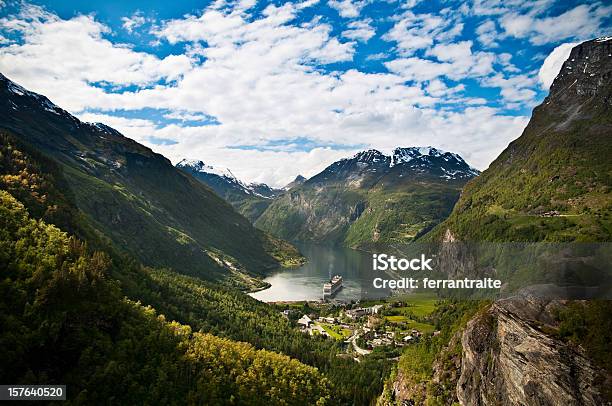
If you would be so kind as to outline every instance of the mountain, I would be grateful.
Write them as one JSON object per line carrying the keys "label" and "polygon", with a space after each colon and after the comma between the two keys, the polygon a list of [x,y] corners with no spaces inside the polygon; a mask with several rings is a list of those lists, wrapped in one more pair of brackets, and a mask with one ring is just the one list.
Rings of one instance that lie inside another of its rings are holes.
{"label": "mountain", "polygon": [[[121,283],[111,277],[112,260],[105,252],[88,250],[87,245],[44,221],[31,218],[24,205],[4,190],[0,190],[0,262],[2,273],[0,304],[0,341],[5,347],[0,365],[0,381],[5,382],[19,382],[23,385],[40,384],[62,384],[68,387],[67,400],[73,404],[118,404],[226,404],[231,401],[240,404],[329,404],[331,394],[330,381],[316,368],[303,364],[289,356],[255,348],[250,344],[218,337],[164,317],[151,308],[126,298]],[[278,312],[276,317],[265,320],[272,326],[299,340],[302,333],[290,329]],[[199,317],[209,316],[225,306],[223,289],[217,289],[208,313],[200,312]],[[199,305],[210,291],[198,292],[199,303],[191,299],[191,305]],[[178,306],[172,306],[175,312],[180,310],[181,293],[172,295]],[[180,275],[159,271],[168,278],[190,279]],[[151,294],[156,295],[173,285],[165,283]],[[30,177],[30,186],[46,186]],[[193,283],[179,290],[189,292]],[[242,331],[248,330],[245,323],[238,326]],[[246,301],[254,299],[242,297],[238,305]],[[262,324],[261,317],[250,325]],[[245,317],[249,312],[242,311],[239,317]]]}
{"label": "mountain", "polygon": [[280,263],[266,251],[273,251],[271,240],[255,228],[229,205],[199,181],[175,167],[165,158],[105,125],[82,122],[41,95],[28,91],[0,74],[0,131],[17,144],[25,146],[49,158],[56,164],[64,193],[76,210],[71,216],[79,226],[74,229],[78,236],[89,240],[94,236],[111,244],[120,252],[129,253],[146,265],[171,268],[179,272],[211,280],[216,280],[244,288],[263,285],[257,279]]}
{"label": "mountain", "polygon": [[[122,404],[170,404],[190,402],[205,404],[371,404],[380,391],[391,365],[384,354],[358,362],[339,356],[343,349],[335,341],[305,335],[275,308],[234,289],[264,285],[236,257],[252,266],[270,257],[259,248],[240,246],[253,241],[274,256],[273,265],[302,259],[291,245],[258,231],[206,186],[171,165],[167,160],[106,126],[83,123],[39,95],[29,92],[2,76],[0,106],[0,267],[2,273],[0,303],[0,341],[10,347],[0,368],[0,380],[25,384],[69,384],[69,402],[99,404],[112,398]],[[203,257],[188,237],[178,241],[194,249],[188,252],[156,232],[172,219],[172,228],[203,243],[202,233],[216,233],[214,251]],[[153,262],[171,266],[152,267]],[[112,213],[110,226],[105,213]]]}
{"label": "mountain", "polygon": [[612,169],[610,158],[612,154],[612,87],[610,79],[612,75],[612,39],[588,41],[574,48],[551,87],[549,94],[539,106],[534,109],[532,117],[522,135],[507,147],[482,175],[468,183],[448,220],[436,228],[429,238],[439,238],[448,231],[458,239],[498,241],[611,241],[612,237],[611,209]]}
{"label": "mountain", "polygon": [[197,179],[212,189],[220,196],[231,204],[240,213],[253,222],[258,218],[271,202],[275,198],[283,192],[282,190],[273,188],[263,183],[251,183],[247,185],[235,177],[229,169],[219,169],[205,164],[200,160],[193,160],[183,159],[175,166],[183,171],[190,174]]}
{"label": "mountain", "polygon": [[[298,360],[322,370],[334,387],[331,391],[334,404],[368,404],[380,391],[382,379],[388,373],[389,362],[381,358],[359,362],[336,356],[342,349],[332,340],[313,339],[295,328],[276,308],[261,302],[231,287],[178,273],[171,269],[144,267],[130,252],[118,253],[119,249],[89,226],[76,206],[61,164],[15,137],[0,130],[0,247],[3,293],[0,297],[0,341],[15,348],[6,355],[17,362],[0,363],[0,378],[5,381],[37,384],[43,375],[45,382],[67,382],[73,388],[67,396],[96,404],[109,395],[105,388],[129,386],[142,379],[149,384],[116,398],[121,403],[175,404],[170,399],[186,398],[190,393],[205,404],[224,403],[223,396],[241,399],[235,391],[249,390],[243,384],[249,373],[255,380],[254,387],[271,393],[257,395],[265,403],[317,403],[303,400],[327,386],[320,376],[313,385],[303,380],[296,383],[292,377],[309,369],[293,360]],[[192,391],[194,381],[174,373],[187,370],[192,378],[196,377],[194,368],[212,368],[211,361],[228,368],[228,374],[216,373],[210,385],[202,383],[202,392]],[[272,245],[284,262],[289,251],[280,245]],[[267,379],[269,373],[284,383],[276,385]],[[268,350],[253,355],[251,347],[243,343]],[[295,389],[291,393],[279,394],[288,384]],[[171,395],[162,388],[168,385],[176,389]],[[54,329],[39,329],[38,325],[53,325]],[[211,346],[224,352],[227,356],[211,351]],[[276,357],[270,350],[292,357]],[[117,296],[126,303],[115,306]],[[203,347],[199,332],[206,333]],[[121,306],[129,308],[127,320]],[[93,350],[97,354],[95,360],[88,358]],[[74,233],[83,236],[83,241],[75,238]],[[301,402],[292,400],[297,392]],[[262,364],[267,372],[259,375]],[[186,359],[194,361],[187,365],[182,362]],[[119,377],[122,383],[111,383]],[[160,337],[171,340],[159,342]]]}
{"label": "mountain", "polygon": [[335,162],[318,174],[291,189],[273,202],[256,221],[257,226],[281,238],[292,240],[313,240],[344,244],[355,247],[362,247],[369,244],[409,241],[419,236],[444,219],[450,212],[465,182],[478,175],[478,171],[472,168],[458,155],[431,147],[396,148],[390,157],[374,149],[357,153],[352,157]]}
{"label": "mountain", "polygon": [[302,175],[298,175],[293,181],[286,185],[283,189],[285,190],[289,190],[293,188],[303,184],[307,179],[303,176]]}
{"label": "mountain", "polygon": [[[449,218],[423,237],[424,241],[466,242],[496,242],[537,241],[597,242],[596,246],[609,256],[609,243],[612,239],[612,160],[612,37],[586,41],[574,47],[551,86],[549,94],[534,110],[531,119],[520,137],[511,143],[481,175],[467,183]],[[553,300],[541,295],[525,291],[463,314],[452,331],[435,338],[430,348],[417,347],[400,359],[398,374],[388,386],[390,390],[383,404],[410,403],[415,401],[487,405],[502,404],[578,405],[587,404],[610,404],[612,397],[609,383],[612,378],[612,358],[608,347],[612,337],[612,303],[608,300]],[[565,248],[560,265],[576,281],[582,274],[571,274],[573,258]],[[433,366],[425,375],[414,372],[413,364],[418,356]],[[535,271],[542,273],[549,271],[545,261],[537,261]],[[584,244],[572,244],[588,260]]]}

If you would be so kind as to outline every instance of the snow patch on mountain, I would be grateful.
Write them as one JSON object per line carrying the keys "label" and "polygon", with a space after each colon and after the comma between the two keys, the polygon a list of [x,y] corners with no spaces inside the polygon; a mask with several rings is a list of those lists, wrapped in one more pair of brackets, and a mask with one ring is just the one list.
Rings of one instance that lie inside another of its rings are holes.
{"label": "snow patch on mountain", "polygon": [[206,173],[216,175],[227,179],[235,183],[242,185],[246,189],[247,187],[244,183],[237,179],[235,175],[227,168],[220,168],[214,167],[210,165],[206,165],[203,161],[199,160],[187,159],[182,159],[177,165],[177,167],[182,167],[189,168],[196,172]]}
{"label": "snow patch on mountain", "polygon": [[[479,171],[471,167],[464,161],[462,157],[455,153],[449,152],[430,146],[420,147],[394,148],[391,158],[390,167],[407,164],[411,167],[439,167],[443,173],[442,178],[449,179],[456,179],[480,175]],[[445,162],[440,163],[440,159]]]}
{"label": "snow patch on mountain", "polygon": [[[431,146],[417,147],[395,148],[389,156],[375,149],[371,149],[359,152],[351,157],[342,159],[333,163],[322,172],[314,177],[315,181],[326,180],[334,176],[334,173],[344,173],[356,182],[358,178],[367,173],[374,173],[383,174],[396,167],[409,169],[415,173],[427,173],[448,180],[466,179],[480,175],[479,171],[469,166],[462,157],[455,153],[449,152]],[[354,175],[349,173],[355,171]]]}
{"label": "snow patch on mountain", "polygon": [[205,164],[202,160],[186,159],[182,159],[176,166],[180,168],[185,168],[192,171],[214,176],[220,177],[226,182],[230,183],[239,188],[246,194],[267,199],[275,197],[278,192],[266,184],[253,182],[255,183],[246,184],[240,180],[233,174],[229,168],[218,168]]}
{"label": "snow patch on mountain", "polygon": [[[18,96],[23,97],[28,97],[33,99],[40,103],[43,109],[59,116],[64,110],[60,108],[54,104],[46,97],[37,93],[27,90],[21,86],[12,81],[5,76],[0,73],[0,82],[5,82],[7,90],[11,93]],[[17,109],[16,104],[11,100],[11,105]]]}

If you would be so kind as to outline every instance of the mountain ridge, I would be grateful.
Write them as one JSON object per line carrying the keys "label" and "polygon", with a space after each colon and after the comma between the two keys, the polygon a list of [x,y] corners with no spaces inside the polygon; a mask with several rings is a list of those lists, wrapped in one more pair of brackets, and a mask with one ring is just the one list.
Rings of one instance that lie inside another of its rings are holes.
{"label": "mountain ridge", "polygon": [[229,168],[219,168],[205,164],[202,160],[182,159],[175,166],[186,171],[198,174],[202,174],[214,176],[225,179],[227,183],[232,184],[244,194],[262,198],[270,199],[276,197],[283,190],[271,187],[264,183],[254,182],[246,184],[235,176]]}
{"label": "mountain ridge", "polygon": [[458,155],[430,147],[395,148],[391,156],[374,149],[361,151],[350,157],[336,161],[317,174],[291,189],[272,202],[254,224],[260,228],[286,240],[313,240],[362,248],[371,244],[410,241],[428,230],[443,219],[450,211],[464,182],[479,174]]}
{"label": "mountain ridge", "polygon": [[0,81],[0,129],[23,142],[27,143],[58,163],[72,195],[82,223],[87,223],[95,232],[107,238],[121,251],[129,251],[146,265],[167,267],[206,279],[220,280],[244,288],[260,287],[257,279],[280,263],[267,252],[271,244],[269,238],[254,228],[228,204],[200,182],[174,167],[168,159],[104,124],[85,123],[55,105],[46,97],[27,90],[2,75]]}
{"label": "mountain ridge", "polygon": [[272,188],[264,183],[253,183],[247,184],[240,180],[233,174],[229,168],[225,169],[220,169],[206,164],[201,160],[193,160],[183,159],[175,165],[182,171],[189,174],[206,186],[210,188],[218,195],[234,207],[237,211],[248,219],[252,224],[268,206],[272,200],[281,194],[284,190]]}

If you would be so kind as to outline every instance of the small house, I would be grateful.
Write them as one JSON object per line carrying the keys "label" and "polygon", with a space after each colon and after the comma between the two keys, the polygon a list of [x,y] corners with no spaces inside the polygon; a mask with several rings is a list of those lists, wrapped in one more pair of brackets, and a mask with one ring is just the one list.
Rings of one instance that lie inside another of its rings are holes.
{"label": "small house", "polygon": [[313,323],[309,316],[307,315],[303,315],[297,322],[300,327],[303,328],[308,328]]}

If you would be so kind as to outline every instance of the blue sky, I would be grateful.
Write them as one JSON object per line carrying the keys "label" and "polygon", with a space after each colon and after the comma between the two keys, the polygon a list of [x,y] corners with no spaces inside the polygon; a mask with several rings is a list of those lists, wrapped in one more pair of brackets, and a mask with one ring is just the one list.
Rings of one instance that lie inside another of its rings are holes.
{"label": "blue sky", "polygon": [[543,100],[551,82],[574,43],[612,33],[612,5],[602,2],[526,0],[429,1],[337,0],[253,1],[48,1],[14,2],[0,0],[0,72],[28,88],[47,95],[52,101],[86,121],[101,121],[176,161],[184,157],[204,160],[208,165],[229,167],[242,179],[282,185],[301,173],[309,177],[335,160],[367,147],[389,152],[393,147],[430,145],[461,154],[472,165],[483,170],[525,127],[533,107]]}

